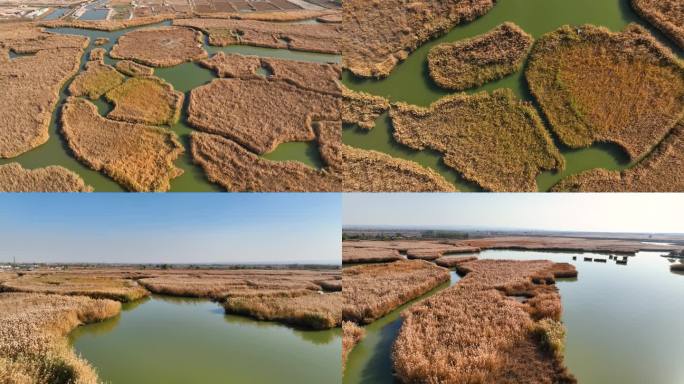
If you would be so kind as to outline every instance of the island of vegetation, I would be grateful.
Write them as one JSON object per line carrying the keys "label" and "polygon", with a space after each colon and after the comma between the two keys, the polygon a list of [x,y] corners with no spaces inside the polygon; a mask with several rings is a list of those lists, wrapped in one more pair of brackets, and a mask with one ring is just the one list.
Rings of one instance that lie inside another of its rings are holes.
{"label": "island of vegetation", "polygon": [[92,191],[92,187],[86,185],[82,178],[73,172],[61,166],[50,166],[42,168],[32,169],[26,169],[17,163],[10,163],[5,165],[0,165],[0,192],[87,192]]}
{"label": "island of vegetation", "polygon": [[431,78],[441,87],[452,90],[463,90],[481,85],[493,80],[497,80],[521,69],[523,63],[533,44],[533,38],[514,23],[507,22],[484,34],[474,38],[451,43],[441,44],[431,49],[428,56],[428,66]]}

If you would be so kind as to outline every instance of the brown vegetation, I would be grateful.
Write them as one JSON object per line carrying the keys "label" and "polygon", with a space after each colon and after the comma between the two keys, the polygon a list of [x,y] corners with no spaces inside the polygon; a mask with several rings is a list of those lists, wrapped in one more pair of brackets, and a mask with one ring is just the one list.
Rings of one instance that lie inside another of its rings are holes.
{"label": "brown vegetation", "polygon": [[684,263],[675,263],[671,264],[670,268],[672,272],[684,272]]}
{"label": "brown vegetation", "polygon": [[361,247],[343,245],[342,250],[342,264],[357,263],[361,263],[384,262],[402,260],[404,257],[399,254],[398,250],[385,248]]}
{"label": "brown vegetation", "polygon": [[111,66],[99,61],[91,61],[86,63],[85,70],[77,75],[68,87],[69,93],[73,96],[86,96],[93,100],[99,99],[105,93],[124,82],[125,77],[117,71]]}
{"label": "brown vegetation", "polygon": [[564,161],[544,127],[535,109],[530,105],[515,98],[511,90],[501,89],[490,94],[483,92],[475,95],[457,94],[440,99],[428,108],[422,108],[403,103],[394,104],[390,110],[395,140],[417,150],[432,149],[444,154],[443,160],[445,164],[461,173],[464,177],[491,191],[537,191],[536,177],[541,171],[563,168]]}
{"label": "brown vegetation", "polygon": [[210,45],[223,46],[238,44],[265,47],[336,54],[341,52],[339,45],[339,31],[340,27],[333,24],[299,24],[277,23],[249,20],[219,19],[210,19],[180,19],[174,20],[174,25],[191,27],[204,31],[208,36]]}
{"label": "brown vegetation", "polygon": [[463,246],[437,245],[431,245],[427,248],[411,248],[407,250],[406,254],[409,259],[435,260],[447,254],[475,253],[480,251],[479,247]]}
{"label": "brown vegetation", "polygon": [[103,172],[128,189],[135,191],[167,191],[170,187],[170,179],[181,175],[183,171],[173,165],[173,161],[183,152],[183,148],[174,133],[166,129],[138,124],[120,122],[103,118],[99,115],[95,106],[86,100],[69,97],[62,111],[62,130],[69,146],[77,158],[94,170]]}
{"label": "brown vegetation", "polygon": [[243,13],[231,14],[230,18],[248,20],[271,21],[279,22],[298,21],[312,19],[321,17],[339,15],[339,11],[325,10],[310,10],[298,9],[285,12],[259,12]]}
{"label": "brown vegetation", "polygon": [[89,56],[89,60],[92,61],[103,61],[105,57],[106,53],[106,50],[102,48],[95,48],[90,51]]}
{"label": "brown vegetation", "polygon": [[291,84],[299,88],[317,92],[327,93],[339,97],[341,90],[339,80],[341,73],[339,66],[332,64],[327,64],[251,56],[246,56],[238,54],[227,54],[219,51],[209,59],[202,60],[200,64],[215,71],[219,77],[251,79],[260,77],[256,70],[263,68],[270,72],[268,80],[280,80]]}
{"label": "brown vegetation", "polygon": [[349,354],[353,349],[365,336],[365,330],[353,322],[349,321],[343,321],[342,326],[343,334],[342,363],[344,368],[346,364],[347,358]]}
{"label": "brown vegetation", "polygon": [[678,0],[631,0],[632,6],[637,13],[675,41],[680,48],[684,49],[684,3]]}
{"label": "brown vegetation", "polygon": [[386,154],[376,151],[359,149],[344,145],[342,145],[342,180],[344,192],[452,192],[456,191],[455,187],[447,181],[439,174],[431,169],[423,167],[416,163],[410,161],[392,157]]}
{"label": "brown vegetation", "polygon": [[684,121],[681,121],[669,134],[649,155],[632,168],[620,172],[601,169],[589,170],[562,180],[552,188],[552,191],[617,192],[684,192],[684,135]]}
{"label": "brown vegetation", "polygon": [[495,0],[459,0],[446,2],[434,0],[411,2],[400,0],[370,1],[366,0],[345,0],[343,7],[343,28],[342,35],[343,57],[343,66],[358,76],[369,77],[386,77],[400,60],[405,59],[412,51],[425,42],[446,32],[458,24],[473,20],[489,11],[495,4]]}
{"label": "brown vegetation", "polygon": [[[401,330],[395,342],[393,356],[395,370],[401,382],[496,383],[576,383],[575,379],[564,366],[562,357],[563,329],[559,322],[561,313],[560,296],[552,281],[557,269],[561,275],[569,275],[575,268],[567,264],[555,264],[549,261],[478,260],[461,264],[461,268],[468,274],[457,285],[442,291],[405,311]],[[522,303],[506,296],[524,296],[528,299]],[[539,281],[540,276],[551,280]]]}
{"label": "brown vegetation", "polygon": [[50,166],[33,170],[24,168],[18,163],[11,163],[4,165],[0,165],[0,192],[87,192],[92,191],[92,187],[86,185],[82,178],[75,173],[61,166]]}
{"label": "brown vegetation", "polygon": [[202,34],[189,28],[170,27],[143,29],[130,32],[120,37],[110,52],[111,57],[117,59],[127,59],[155,67],[168,67],[180,64],[184,62],[197,60],[207,57],[207,53],[202,46]]}
{"label": "brown vegetation", "polygon": [[118,315],[122,306],[115,301],[66,296],[16,293],[0,293],[0,380],[4,383],[24,383],[47,384],[60,383],[95,384],[99,381],[93,368],[83,359],[77,356],[69,345],[66,336],[73,329],[82,324],[103,320]]}
{"label": "brown vegetation", "polygon": [[341,179],[339,175],[326,169],[318,170],[297,161],[273,161],[264,159],[245,149],[235,142],[216,135],[201,133],[192,133],[191,138],[191,146],[192,156],[195,162],[202,166],[209,180],[221,185],[229,191],[259,191],[264,192],[303,191],[339,191],[341,186]]}
{"label": "brown vegetation", "polygon": [[42,271],[38,272],[26,273],[15,279],[0,284],[0,291],[52,294],[56,294],[72,296],[87,296],[97,299],[109,299],[124,302],[134,301],[148,296],[149,292],[137,285],[134,281],[110,276],[99,276],[95,274],[87,275],[82,274],[56,271]]}
{"label": "brown vegetation", "polygon": [[259,79],[234,79],[216,79],[206,85],[191,90],[188,111],[188,122],[200,130],[221,135],[233,140],[259,154],[267,153],[273,150],[281,143],[291,141],[310,141],[316,138],[311,123],[315,120],[339,120],[339,98],[329,95],[305,90],[282,81],[270,81]]}
{"label": "brown vegetation", "polygon": [[453,268],[465,262],[477,260],[477,256],[442,256],[434,260],[435,264],[447,268]]}
{"label": "brown vegetation", "polygon": [[94,42],[95,45],[98,46],[104,45],[110,42],[109,38],[103,37],[99,37],[101,38],[96,38]]}
{"label": "brown vegetation", "polygon": [[452,43],[441,44],[431,49],[428,56],[428,66],[430,75],[437,85],[443,88],[454,90],[463,90],[479,86],[493,80],[502,78],[521,69],[525,58],[531,49],[534,39],[519,27],[511,22],[507,22],[486,33],[477,37]]}
{"label": "brown vegetation", "polygon": [[223,303],[226,313],[231,313],[249,316],[261,320],[276,321],[300,327],[315,329],[328,329],[341,326],[341,317],[342,295],[338,293],[320,293],[312,292],[307,294],[291,297],[282,296],[264,297],[239,297],[229,298]]}
{"label": "brown vegetation", "polygon": [[134,62],[129,60],[120,60],[115,64],[115,68],[120,72],[128,76],[137,77],[152,76],[154,72],[153,68],[140,64]]}
{"label": "brown vegetation", "polygon": [[542,37],[534,46],[526,73],[531,92],[539,102],[553,129],[564,143],[573,148],[585,147],[597,142],[613,142],[624,148],[631,159],[638,159],[647,154],[674,126],[684,115],[684,65],[665,47],[660,44],[642,27],[632,24],[619,33],[614,33],[605,28],[588,25],[577,27],[565,26]]}
{"label": "brown vegetation", "polygon": [[91,29],[105,31],[112,31],[146,25],[159,23],[168,20],[173,19],[173,15],[157,15],[159,16],[145,17],[139,17],[127,20],[98,20],[94,21],[74,19],[60,19],[56,20],[42,21],[39,25],[50,28],[72,28]]}
{"label": "brown vegetation", "polygon": [[78,71],[79,63],[87,38],[74,36],[60,36],[40,31],[36,28],[30,28],[14,23],[0,26],[0,53],[11,51],[28,55],[0,61],[0,87],[3,91],[4,99],[0,109],[0,157],[8,158],[17,156],[46,142],[49,138],[48,129],[52,114],[59,97],[58,93],[63,84]]}
{"label": "brown vegetation", "polygon": [[106,117],[133,123],[139,123],[157,125],[171,125],[177,122],[180,116],[184,96],[182,92],[175,91],[172,85],[156,77],[130,78],[119,86],[112,89],[105,95],[108,100],[114,103],[115,107]]}
{"label": "brown vegetation", "polygon": [[449,281],[450,277],[448,270],[422,260],[403,260],[390,263],[370,264],[347,267],[343,268],[343,289],[344,303],[342,315],[344,320],[364,324],[369,323],[383,316],[403,304],[424,294],[442,284]]}
{"label": "brown vegetation", "polygon": [[354,124],[361,128],[369,130],[374,128],[376,119],[390,108],[390,104],[388,100],[382,97],[372,95],[362,92],[353,91],[343,86],[342,92],[343,98],[341,109],[341,115],[343,123],[348,124]]}

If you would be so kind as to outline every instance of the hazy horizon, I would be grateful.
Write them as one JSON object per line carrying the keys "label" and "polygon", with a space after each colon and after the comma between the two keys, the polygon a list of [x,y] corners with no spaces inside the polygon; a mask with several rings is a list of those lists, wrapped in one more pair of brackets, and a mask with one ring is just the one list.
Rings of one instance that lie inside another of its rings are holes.
{"label": "hazy horizon", "polygon": [[393,193],[365,194],[343,194],[343,228],[360,227],[428,228],[487,230],[550,231],[683,234],[684,229],[680,222],[684,215],[684,197],[677,194],[585,194],[542,193],[526,194],[507,193],[503,194],[461,193],[453,194],[431,193]]}
{"label": "hazy horizon", "polygon": [[0,262],[11,262],[15,256],[18,263],[38,262],[42,263],[177,264],[341,264],[340,237],[340,194],[289,194],[248,193],[198,194],[8,194],[0,202]]}

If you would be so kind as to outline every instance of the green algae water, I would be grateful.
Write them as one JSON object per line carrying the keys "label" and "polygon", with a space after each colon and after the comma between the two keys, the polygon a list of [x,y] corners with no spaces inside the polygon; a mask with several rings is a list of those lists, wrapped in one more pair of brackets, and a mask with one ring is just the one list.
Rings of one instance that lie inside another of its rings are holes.
{"label": "green algae water", "polygon": [[[453,93],[440,88],[430,79],[427,66],[427,56],[431,48],[439,44],[470,38],[487,32],[506,21],[514,22],[527,32],[537,38],[566,24],[574,25],[589,24],[604,26],[613,31],[620,31],[629,23],[636,22],[649,29],[661,41],[681,54],[668,40],[635,14],[627,0],[500,0],[487,14],[469,23],[457,26],[445,35],[422,45],[394,69],[387,78],[379,80],[358,78],[346,70],[343,74],[343,81],[349,88],[385,97],[394,102],[400,101],[425,107],[440,98]],[[626,154],[619,146],[612,144],[602,144],[580,149],[571,149],[559,144],[559,148],[566,159],[566,168],[560,172],[544,172],[537,177],[539,191],[546,191],[564,177],[597,167],[612,170],[626,169],[631,165]],[[375,129],[383,130],[372,137],[361,130],[352,128],[345,129],[342,140],[347,144],[367,149],[373,149],[413,161],[437,171],[463,191],[472,191],[475,186],[462,180],[455,171],[446,171],[439,153],[427,153],[421,156],[403,156],[397,155],[397,147],[404,147],[392,139],[392,127],[381,116]],[[519,98],[535,103],[528,89],[523,70],[504,78],[467,91],[470,94],[485,91],[489,92],[501,88],[510,88]],[[365,138],[370,142],[360,147]]]}
{"label": "green algae water", "polygon": [[[655,252],[639,252],[636,256],[628,257],[627,265],[619,265],[606,254],[541,252],[502,250],[487,250],[478,255],[480,259],[547,260],[572,263],[578,271],[578,279],[558,279],[557,284],[560,291],[563,310],[562,320],[567,329],[565,363],[581,384],[604,384],[608,383],[635,384],[651,383],[666,384],[684,383],[684,368],[679,357],[684,356],[684,333],[680,332],[684,316],[684,276],[670,272],[670,261]],[[392,344],[399,330],[400,320],[392,313],[395,318],[381,319],[366,327],[367,337],[350,353],[343,383],[393,383],[390,352]],[[584,261],[584,257],[607,259],[606,263]],[[386,324],[396,324],[391,328]]]}
{"label": "green algae water", "polygon": [[[185,94],[185,101],[179,122],[171,126],[165,126],[177,134],[186,151],[173,163],[183,170],[183,174],[171,180],[171,192],[208,192],[224,190],[208,180],[201,167],[193,162],[190,151],[190,135],[194,130],[187,123],[187,104],[190,90],[208,83],[217,77],[214,73],[194,62],[190,62],[166,68],[154,68],[155,76],[163,79]],[[67,89],[72,79],[67,81],[60,91],[59,99],[53,112],[49,128],[50,139],[44,144],[17,157],[6,159],[0,159],[0,165],[13,162],[17,162],[30,169],[54,165],[60,165],[77,173],[83,178],[86,184],[94,187],[95,191],[119,192],[125,190],[114,181],[102,173],[92,170],[76,160],[61,133],[60,112],[62,106],[69,95]],[[209,46],[205,41],[204,48],[211,55],[220,51],[226,52],[322,63],[340,61],[340,57],[335,55],[246,46],[241,45],[237,46],[219,47]],[[93,48],[100,47],[109,52],[119,37],[136,29],[171,25],[170,21],[111,32],[74,28],[52,28],[48,31],[55,33],[86,36],[91,39],[81,59],[80,70],[84,69],[90,52]],[[267,159],[279,161],[298,161],[314,168],[321,168],[323,164],[315,142],[282,143],[273,151],[262,156]],[[103,100],[97,100],[96,104],[103,117],[110,109]],[[109,41],[97,47],[94,43],[96,38],[107,38]],[[105,64],[114,65],[117,61],[105,54]]]}
{"label": "green algae water", "polygon": [[343,384],[357,383],[390,384],[395,383],[392,371],[392,361],[391,356],[393,343],[399,332],[402,323],[401,312],[412,305],[458,282],[459,276],[452,271],[450,281],[411,301],[399,307],[383,317],[364,327],[367,335],[357,344],[349,355],[344,372]]}
{"label": "green algae water", "polygon": [[79,327],[70,334],[71,345],[96,369],[101,380],[111,384],[143,384],[156,383],[175,384],[198,383],[208,384],[241,383],[339,383],[341,368],[341,339],[339,330],[317,331],[299,331],[276,323],[255,321],[244,317],[225,315],[220,305],[205,300],[154,296],[144,302],[125,305],[121,315],[109,320]]}

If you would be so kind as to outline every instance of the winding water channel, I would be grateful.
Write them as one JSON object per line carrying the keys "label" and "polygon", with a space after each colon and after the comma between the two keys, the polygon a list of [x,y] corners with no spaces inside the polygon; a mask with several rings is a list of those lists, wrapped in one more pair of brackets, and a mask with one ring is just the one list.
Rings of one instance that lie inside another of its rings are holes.
{"label": "winding water channel", "polygon": [[[684,276],[669,272],[670,261],[654,252],[641,252],[629,258],[626,265],[618,264],[607,255],[572,253],[490,250],[479,254],[480,259],[548,260],[572,263],[580,273],[577,279],[561,279],[556,283],[560,291],[563,308],[562,320],[567,329],[565,363],[581,384],[621,383],[626,384],[661,383],[684,383],[684,369],[680,357],[684,355],[684,335],[681,331],[681,322],[684,317]],[[366,327],[367,335],[350,354],[345,371],[343,383],[394,383],[391,361],[391,348],[401,326],[400,312],[411,304],[408,304]],[[584,261],[584,257],[606,259],[606,262]],[[447,287],[445,284],[422,297],[427,297]],[[451,284],[455,284],[459,278],[452,273]]]}
{"label": "winding water channel", "polygon": [[284,382],[317,384],[339,382],[341,369],[341,339],[339,329],[323,331],[306,331],[296,330],[276,323],[256,321],[245,317],[226,315],[218,304],[200,299],[180,298],[156,295],[149,299],[126,305],[120,315],[112,319],[79,327],[69,335],[71,343],[78,353],[92,364],[102,381],[113,384],[160,383],[176,384],[197,383],[252,383],[256,384]]}
{"label": "winding water channel", "polygon": [[[422,45],[403,62],[399,64],[387,78],[379,80],[358,78],[346,70],[343,74],[343,81],[349,88],[385,97],[394,102],[400,101],[424,107],[452,92],[439,88],[429,77],[426,58],[430,49],[438,44],[470,38],[487,32],[504,22],[511,21],[536,38],[565,24],[578,25],[587,23],[606,27],[613,31],[620,31],[629,23],[636,22],[649,29],[657,38],[682,56],[682,52],[661,34],[636,15],[627,0],[499,0],[490,12],[472,22],[455,27],[446,35]],[[352,127],[346,127],[343,133],[343,141],[347,144],[361,148],[378,150],[400,158],[414,161],[426,167],[433,168],[463,191],[479,190],[478,186],[463,180],[458,173],[444,165],[439,154],[435,152],[418,152],[398,143],[393,139],[391,124],[385,114],[378,119],[375,129],[367,131]],[[537,177],[538,190],[546,191],[563,178],[591,168],[602,168],[614,170],[627,168],[631,165],[625,152],[617,145],[606,143],[582,149],[569,149],[553,137],[566,161],[566,168],[561,172],[544,172]],[[536,105],[528,89],[524,69],[504,78],[467,91],[469,94],[509,87],[520,98]]]}
{"label": "winding water channel", "polygon": [[[175,164],[184,171],[183,175],[171,180],[171,191],[185,192],[220,191],[221,187],[208,181],[202,169],[192,161],[189,143],[189,136],[193,129],[186,123],[188,98],[190,90],[207,83],[218,77],[214,73],[194,62],[190,62],[167,68],[155,68],[155,76],[162,78],[177,90],[185,93],[185,102],[179,122],[168,128],[177,133],[185,147],[185,153],[176,160]],[[44,144],[17,157],[6,159],[0,159],[0,165],[18,161],[25,168],[37,168],[52,165],[60,165],[77,173],[83,178],[86,184],[94,187],[95,191],[123,191],[122,187],[105,175],[90,169],[76,160],[60,132],[59,114],[68,94],[67,88],[73,78],[68,80],[60,92],[56,108],[53,112],[49,128],[50,139]],[[204,49],[211,55],[221,51],[226,52],[322,63],[327,62],[339,63],[340,59],[338,55],[323,54],[238,45],[225,47],[209,46],[205,38]],[[93,48],[100,47],[109,52],[120,36],[137,29],[172,25],[170,21],[110,32],[73,28],[53,28],[47,30],[56,33],[86,36],[91,39],[81,59],[81,71],[85,66],[90,52]],[[262,157],[273,160],[295,160],[319,169],[323,165],[315,141],[310,142],[292,142],[279,145],[274,151]],[[103,98],[96,102],[101,113],[109,108]],[[102,46],[95,46],[95,39],[102,37],[110,40]],[[117,62],[106,54],[105,63],[112,65]]]}

